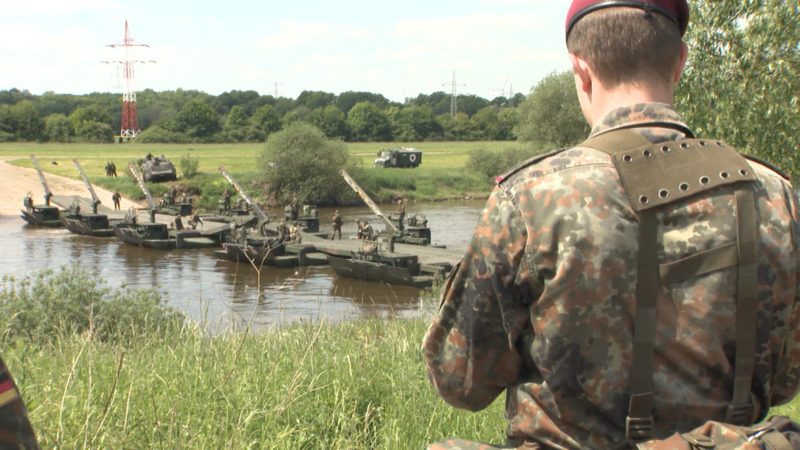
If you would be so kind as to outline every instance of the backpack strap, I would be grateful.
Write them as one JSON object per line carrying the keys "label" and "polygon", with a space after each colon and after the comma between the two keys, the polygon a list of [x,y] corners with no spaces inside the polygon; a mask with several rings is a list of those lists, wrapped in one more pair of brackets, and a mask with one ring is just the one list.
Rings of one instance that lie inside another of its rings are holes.
{"label": "backpack strap", "polygon": [[[652,415],[654,384],[653,380],[656,331],[656,305],[660,283],[679,281],[734,265],[738,265],[738,287],[736,313],[736,359],[732,400],[726,411],[726,421],[748,423],[752,415],[750,388],[754,366],[756,295],[757,286],[755,256],[755,206],[752,192],[748,185],[756,178],[745,158],[733,149],[720,141],[693,139],[653,143],[640,134],[628,129],[619,129],[596,136],[579,145],[597,149],[611,156],[631,205],[638,215],[639,223],[636,302],[628,414],[626,418],[626,436],[630,443],[652,439],[654,422]],[[702,252],[662,266],[658,266],[658,211],[667,205],[721,186],[742,182],[749,182],[735,190],[737,215],[737,241]]]}

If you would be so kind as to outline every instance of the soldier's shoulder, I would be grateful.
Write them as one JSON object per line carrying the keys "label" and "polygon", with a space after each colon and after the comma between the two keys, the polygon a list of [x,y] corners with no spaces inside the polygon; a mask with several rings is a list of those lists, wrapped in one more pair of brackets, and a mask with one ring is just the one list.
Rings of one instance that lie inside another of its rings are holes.
{"label": "soldier's shoulder", "polygon": [[534,156],[515,165],[494,179],[498,184],[502,184],[527,168],[559,154],[569,149],[569,147],[566,147],[557,149]]}

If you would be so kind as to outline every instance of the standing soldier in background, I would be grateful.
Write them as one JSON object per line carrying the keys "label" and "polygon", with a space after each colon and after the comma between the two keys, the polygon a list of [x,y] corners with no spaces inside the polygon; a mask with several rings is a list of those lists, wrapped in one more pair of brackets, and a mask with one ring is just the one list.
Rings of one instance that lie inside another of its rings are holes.
{"label": "standing soldier in background", "polygon": [[3,360],[0,357],[0,448],[38,449],[39,447],[35,434],[28,418],[26,409],[17,387]]}
{"label": "standing soldier in background", "polygon": [[116,210],[120,210],[120,206],[121,196],[119,192],[115,192],[112,196],[115,211]]}
{"label": "standing soldier in background", "polygon": [[[532,447],[616,449],[693,430],[710,420],[745,426],[763,419],[771,406],[792,400],[800,382],[800,302],[797,295],[800,276],[800,218],[792,187],[786,176],[765,164],[743,156],[720,141],[697,139],[672,107],[674,90],[688,55],[682,39],[690,17],[686,0],[574,0],[567,15],[566,36],[577,92],[585,118],[592,127],[590,139],[578,146],[529,159],[502,176],[484,208],[466,254],[446,284],[441,306],[423,341],[423,351],[429,377],[439,394],[451,405],[471,410],[483,409],[505,390],[508,445]],[[475,445],[454,440],[434,445],[439,447]]]}
{"label": "standing soldier in background", "polygon": [[335,238],[338,233],[338,239],[341,240],[341,229],[343,222],[342,218],[338,209],[336,209],[331,221],[331,226],[332,228],[330,236],[331,241]]}
{"label": "standing soldier in background", "polygon": [[405,207],[402,198],[397,200],[397,207],[393,213],[398,216],[399,231],[403,231],[404,227]]}

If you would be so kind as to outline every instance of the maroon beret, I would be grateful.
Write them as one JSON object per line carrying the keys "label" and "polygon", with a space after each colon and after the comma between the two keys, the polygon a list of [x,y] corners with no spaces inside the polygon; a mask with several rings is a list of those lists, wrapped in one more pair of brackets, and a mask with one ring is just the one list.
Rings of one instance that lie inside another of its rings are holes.
{"label": "maroon beret", "polygon": [[567,14],[566,23],[566,37],[568,37],[572,28],[579,19],[596,10],[608,7],[628,7],[639,8],[649,12],[655,11],[664,15],[674,22],[679,29],[682,37],[687,28],[689,17],[689,8],[686,0],[573,0]]}

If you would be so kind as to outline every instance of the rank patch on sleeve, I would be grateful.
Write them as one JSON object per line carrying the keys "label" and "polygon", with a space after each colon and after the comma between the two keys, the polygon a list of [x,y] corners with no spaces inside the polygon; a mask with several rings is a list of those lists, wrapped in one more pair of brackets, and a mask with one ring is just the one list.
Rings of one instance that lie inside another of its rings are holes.
{"label": "rank patch on sleeve", "polygon": [[0,383],[0,408],[4,407],[11,402],[19,398],[19,394],[12,381],[11,380],[7,380]]}

